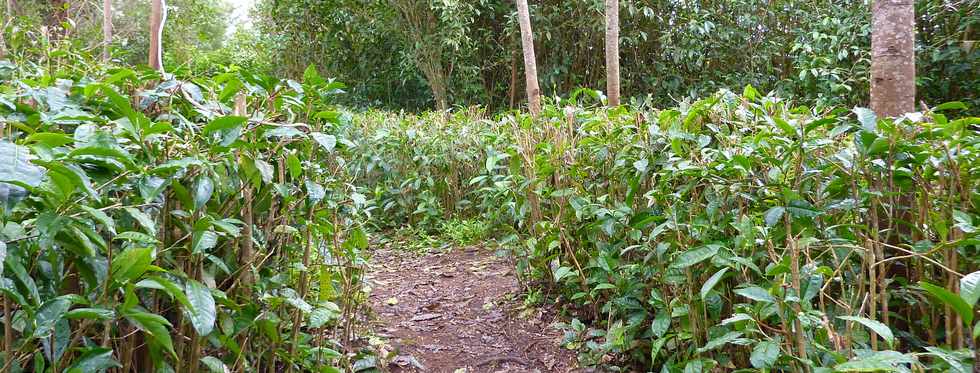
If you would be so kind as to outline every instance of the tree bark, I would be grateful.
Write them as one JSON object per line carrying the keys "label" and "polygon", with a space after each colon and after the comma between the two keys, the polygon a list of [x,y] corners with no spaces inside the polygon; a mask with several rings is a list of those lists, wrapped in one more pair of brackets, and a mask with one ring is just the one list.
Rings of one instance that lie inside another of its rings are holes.
{"label": "tree bark", "polygon": [[420,61],[420,66],[431,88],[436,105],[437,111],[444,111],[448,110],[448,93],[446,77],[440,60],[441,56],[433,56],[426,58],[426,61]]}
{"label": "tree bark", "polygon": [[50,28],[61,27],[62,23],[66,21],[68,17],[68,9],[70,5],[68,0],[52,0],[49,2],[50,12],[46,17],[46,23]]}
{"label": "tree bark", "polygon": [[609,107],[620,106],[620,78],[619,35],[619,0],[605,0],[605,19],[606,23],[605,34],[606,78],[606,87]]}
{"label": "tree bark", "polygon": [[167,15],[166,4],[165,0],[152,0],[150,19],[150,39],[149,62],[149,66],[153,69],[163,73],[164,69],[162,63],[163,48],[162,41],[163,30]]}
{"label": "tree bark", "polygon": [[104,36],[102,55],[103,62],[108,62],[110,59],[110,47],[113,35],[112,14],[112,0],[103,0],[103,38]]}
{"label": "tree bark", "polygon": [[915,111],[915,20],[913,0],[872,0],[872,54],[871,77],[871,107],[880,117],[893,117]]}
{"label": "tree bark", "polygon": [[[6,3],[5,14],[5,18],[4,20],[6,24],[10,24],[14,17],[14,13],[16,6],[13,0],[7,0]],[[0,27],[0,59],[6,58],[7,54],[7,50],[3,27]]]}
{"label": "tree bark", "polygon": [[532,117],[538,117],[541,111],[540,92],[538,81],[536,66],[536,62],[533,39],[533,32],[531,27],[528,4],[527,0],[516,0],[517,6],[525,68],[526,88],[529,106]]}

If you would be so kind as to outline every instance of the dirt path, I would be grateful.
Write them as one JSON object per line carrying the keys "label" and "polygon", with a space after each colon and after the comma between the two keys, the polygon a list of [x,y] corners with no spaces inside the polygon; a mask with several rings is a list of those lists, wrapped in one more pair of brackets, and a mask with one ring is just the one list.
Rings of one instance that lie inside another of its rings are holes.
{"label": "dirt path", "polygon": [[512,265],[485,247],[453,248],[445,253],[418,254],[385,248],[375,253],[372,262],[371,282],[373,286],[371,305],[376,314],[374,330],[389,341],[397,356],[388,367],[393,372],[570,372],[574,366],[574,353],[559,346],[561,333],[550,326],[555,320],[553,316],[537,310],[524,310],[517,292],[519,288]]}

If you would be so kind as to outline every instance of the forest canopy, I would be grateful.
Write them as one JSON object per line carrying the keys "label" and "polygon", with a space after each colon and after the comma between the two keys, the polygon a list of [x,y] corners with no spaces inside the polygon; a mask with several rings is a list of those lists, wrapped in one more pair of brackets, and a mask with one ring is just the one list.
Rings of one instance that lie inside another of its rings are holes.
{"label": "forest canopy", "polygon": [[[525,99],[516,13],[511,0],[258,0],[247,21],[229,16],[232,5],[225,0],[171,0],[165,37],[166,65],[198,74],[211,73],[234,66],[298,80],[307,66],[316,63],[325,74],[348,84],[347,104],[415,110],[438,107],[440,100],[453,107],[483,105],[495,111],[518,107]],[[868,105],[870,56],[870,5],[869,1],[762,0],[707,1],[631,0],[622,2],[621,29],[622,91],[626,101],[662,106],[707,95],[720,88],[752,85],[764,91],[773,91],[806,105]],[[980,106],[979,46],[975,42],[980,32],[980,8],[975,0],[917,0],[916,7],[918,89],[920,100],[934,104],[956,99]],[[530,2],[540,83],[544,96],[564,95],[578,88],[604,89],[603,2],[594,0],[544,0]],[[115,1],[116,56],[132,63],[145,61],[147,0]],[[100,7],[92,2],[70,2],[68,33],[77,42],[92,46],[100,44]],[[33,4],[21,0],[20,10],[58,29],[58,16],[44,16],[67,2],[54,0]]]}

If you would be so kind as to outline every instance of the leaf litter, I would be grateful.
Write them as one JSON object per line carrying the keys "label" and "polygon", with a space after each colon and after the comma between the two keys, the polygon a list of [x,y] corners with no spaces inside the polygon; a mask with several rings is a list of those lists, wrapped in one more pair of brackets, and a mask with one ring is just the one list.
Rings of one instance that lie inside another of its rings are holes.
{"label": "leaf litter", "polygon": [[520,288],[511,262],[494,254],[491,248],[472,246],[422,254],[397,249],[390,244],[374,253],[370,277],[372,288],[370,303],[374,312],[373,329],[386,339],[390,349],[387,369],[392,372],[445,372],[449,373],[500,372],[576,372],[575,352],[560,347],[561,332],[550,326],[558,320],[553,308],[526,308],[521,301]]}

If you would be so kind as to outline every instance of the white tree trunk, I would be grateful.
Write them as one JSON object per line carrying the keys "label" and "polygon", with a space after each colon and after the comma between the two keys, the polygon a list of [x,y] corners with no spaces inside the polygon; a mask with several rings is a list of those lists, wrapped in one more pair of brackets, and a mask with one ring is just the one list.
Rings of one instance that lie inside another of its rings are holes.
{"label": "white tree trunk", "polygon": [[103,37],[104,35],[102,56],[103,62],[108,62],[110,59],[110,47],[113,35],[112,14],[112,0],[103,0]]}
{"label": "white tree trunk", "polygon": [[620,105],[620,68],[619,45],[619,0],[605,0],[605,21],[606,19],[605,38],[606,68],[607,82],[606,87],[609,106],[614,107]]}
{"label": "white tree trunk", "polygon": [[541,110],[540,93],[538,82],[536,66],[536,62],[533,39],[533,32],[531,26],[527,0],[516,0],[518,11],[518,16],[521,33],[522,47],[523,51],[525,68],[526,88],[530,112],[535,119],[539,115]]}
{"label": "white tree trunk", "polygon": [[871,107],[879,116],[892,117],[915,111],[915,42],[915,17],[913,0],[873,0],[872,5],[872,55],[871,78]]}
{"label": "white tree trunk", "polygon": [[150,39],[149,62],[150,67],[162,73],[164,72],[162,61],[163,51],[162,40],[164,25],[166,21],[167,13],[165,0],[152,0],[150,19]]}

